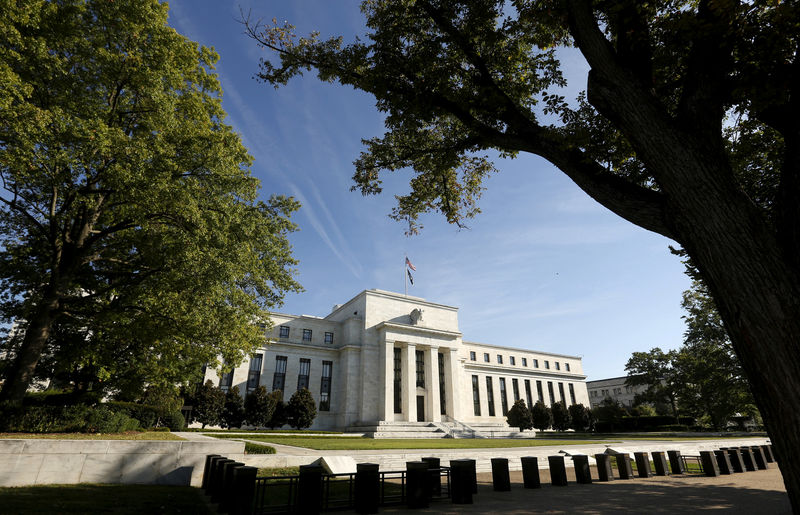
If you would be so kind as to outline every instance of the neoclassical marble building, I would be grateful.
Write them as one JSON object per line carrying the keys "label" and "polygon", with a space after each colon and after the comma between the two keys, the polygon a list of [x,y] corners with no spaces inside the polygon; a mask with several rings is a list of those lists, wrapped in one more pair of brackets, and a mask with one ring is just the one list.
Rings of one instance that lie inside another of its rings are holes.
{"label": "neoclassical marble building", "polygon": [[430,302],[420,298],[379,290],[365,290],[324,317],[272,314],[274,326],[269,344],[254,354],[251,359],[220,378],[214,371],[207,371],[206,378],[217,382],[223,389],[237,384],[242,394],[258,385],[265,385],[269,391],[282,389],[286,398],[302,386],[308,388],[317,402],[318,415],[312,428],[338,430],[386,421],[420,421],[504,425],[506,411],[521,397],[529,406],[541,399],[548,405],[563,400],[569,405],[579,403],[590,405],[580,357],[463,341],[458,325],[458,308]]}

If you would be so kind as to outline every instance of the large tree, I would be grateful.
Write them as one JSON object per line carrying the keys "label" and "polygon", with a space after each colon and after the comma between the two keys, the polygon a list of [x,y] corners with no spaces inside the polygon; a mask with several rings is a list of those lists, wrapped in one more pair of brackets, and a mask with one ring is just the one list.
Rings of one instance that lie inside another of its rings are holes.
{"label": "large tree", "polygon": [[0,3],[0,205],[0,319],[16,324],[8,341],[2,399],[19,402],[34,377],[41,356],[54,357],[50,364],[86,381],[121,388],[157,383],[174,384],[196,375],[203,363],[215,364],[219,355],[234,364],[264,341],[262,325],[269,323],[266,309],[279,304],[287,290],[297,290],[287,233],[295,229],[288,216],[298,207],[293,198],[273,197],[267,202],[257,201],[259,182],[248,173],[251,160],[238,135],[224,121],[219,82],[213,70],[218,54],[179,35],[167,25],[167,6],[155,0],[59,0],[14,0]]}
{"label": "large tree", "polygon": [[[400,197],[393,216],[410,221],[412,231],[421,212],[438,210],[456,225],[474,215],[484,179],[496,169],[484,154],[491,148],[510,158],[521,152],[535,154],[553,163],[594,199],[628,221],[678,242],[696,264],[717,304],[781,460],[781,468],[794,507],[800,511],[800,328],[800,59],[800,6],[797,2],[685,0],[681,1],[501,0],[370,0],[361,4],[369,29],[367,36],[344,46],[342,39],[296,38],[291,27],[248,24],[252,36],[272,53],[261,62],[260,78],[277,86],[307,70],[316,69],[321,80],[338,81],[375,95],[378,109],[385,113],[386,135],[366,141],[367,149],[356,162],[355,187],[367,195],[381,191],[380,171],[412,168],[411,193]],[[564,100],[557,49],[576,46],[590,66],[585,97]]]}
{"label": "large tree", "polygon": [[678,412],[676,403],[678,384],[681,380],[676,374],[674,363],[678,352],[674,350],[665,352],[657,347],[647,352],[634,352],[627,362],[625,369],[628,373],[625,385],[638,386],[645,386],[645,391],[636,395],[636,401],[651,403],[656,405],[663,404],[669,405],[676,424],[678,423]]}

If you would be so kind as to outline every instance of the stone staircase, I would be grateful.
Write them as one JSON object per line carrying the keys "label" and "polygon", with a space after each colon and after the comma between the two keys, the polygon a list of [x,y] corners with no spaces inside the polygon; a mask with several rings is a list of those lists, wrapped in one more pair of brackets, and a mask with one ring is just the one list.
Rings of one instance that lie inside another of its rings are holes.
{"label": "stone staircase", "polygon": [[379,421],[377,422],[362,422],[350,426],[344,431],[347,433],[363,433],[365,437],[374,438],[446,438],[450,436],[433,422],[416,422],[394,421]]}

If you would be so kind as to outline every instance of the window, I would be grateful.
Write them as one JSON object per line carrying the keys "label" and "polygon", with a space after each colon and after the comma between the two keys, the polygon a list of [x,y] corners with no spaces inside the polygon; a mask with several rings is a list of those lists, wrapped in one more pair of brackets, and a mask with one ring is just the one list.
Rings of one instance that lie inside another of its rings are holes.
{"label": "window", "polygon": [[289,338],[290,330],[291,329],[287,326],[280,326],[279,331],[279,337],[282,338]]}
{"label": "window", "polygon": [[521,362],[523,367],[527,367],[528,366],[527,362],[527,358],[523,357],[522,359],[521,357]]}
{"label": "window", "polygon": [[560,397],[560,401],[565,403],[566,405],[566,399],[565,397],[564,384],[561,382],[558,383],[558,388]]}
{"label": "window", "polygon": [[302,332],[302,340],[305,341],[309,341],[309,343],[312,339],[312,330],[308,329],[303,329]]}
{"label": "window", "polygon": [[474,416],[481,416],[480,405],[480,399],[478,383],[478,375],[472,375],[473,402]]}
{"label": "window", "polygon": [[324,343],[327,344],[332,344],[334,335],[332,332],[325,332],[324,335]]}
{"label": "window", "polygon": [[253,390],[259,385],[263,355],[261,354],[257,354],[253,356],[250,362],[247,385],[247,390]]}
{"label": "window", "polygon": [[568,373],[570,370],[570,365],[569,363],[565,363],[565,369]]}
{"label": "window", "polygon": [[285,376],[287,360],[287,356],[276,356],[276,363],[275,374],[274,372],[272,391],[279,390],[283,392],[285,384]]}
{"label": "window", "polygon": [[538,359],[533,359],[533,364],[534,368],[539,368],[539,364]]}
{"label": "window", "polygon": [[332,361],[322,361],[322,373],[320,395],[320,400],[319,411],[330,411],[330,396],[331,388],[332,366]]}
{"label": "window", "polygon": [[499,364],[503,364],[503,360],[502,355],[497,354],[497,363]]}
{"label": "window", "polygon": [[488,406],[488,416],[495,416],[495,408],[493,390],[493,384],[491,376],[487,376],[486,379],[487,398]]}
{"label": "window", "polygon": [[445,380],[444,359],[444,355],[441,353],[437,353],[438,359],[439,382],[440,404],[440,414],[446,414],[446,397]]}
{"label": "window", "polygon": [[520,399],[520,395],[519,388],[518,379],[514,378],[512,378],[512,391],[514,396],[514,400],[515,402]]}
{"label": "window", "polygon": [[231,388],[233,381],[233,376],[234,370],[233,368],[228,372],[224,372],[220,378],[219,388],[225,390]]}
{"label": "window", "polygon": [[402,384],[401,379],[402,375],[401,362],[401,348],[394,348],[394,413],[402,413]]}
{"label": "window", "polygon": [[424,351],[417,350],[415,351],[416,365],[416,386],[424,388],[425,386],[424,361]]}
{"label": "window", "polygon": [[310,359],[301,358],[299,361],[300,363],[300,369],[298,377],[297,389],[298,391],[303,388],[307,389],[309,385],[310,365]]}
{"label": "window", "polygon": [[525,386],[526,396],[527,406],[529,410],[533,405],[532,400],[532,393],[531,389],[530,380],[525,379],[527,380],[524,380]]}
{"label": "window", "polygon": [[490,358],[488,353],[484,353],[484,362],[490,362]]}
{"label": "window", "polygon": [[555,368],[556,370],[560,370],[560,363],[558,362],[554,362]]}
{"label": "window", "polygon": [[537,389],[538,401],[544,402],[543,390],[541,381],[537,380],[536,383]]}
{"label": "window", "polygon": [[470,360],[472,361],[476,361],[476,353],[474,351],[470,351]]}
{"label": "window", "polygon": [[546,369],[550,369],[550,365],[549,361],[545,360],[544,363],[544,368]]}
{"label": "window", "polygon": [[505,378],[499,378],[500,390],[501,403],[502,409],[502,416],[506,416],[508,412],[508,404],[506,392],[506,385]]}
{"label": "window", "polygon": [[509,359],[510,365],[515,365],[515,358],[514,356],[510,356]]}
{"label": "window", "polygon": [[568,386],[571,404],[572,405],[576,404],[576,401],[574,387],[572,383],[569,383]]}
{"label": "window", "polygon": [[550,402],[551,407],[556,402],[555,399],[553,384],[552,382],[548,381],[547,383]]}

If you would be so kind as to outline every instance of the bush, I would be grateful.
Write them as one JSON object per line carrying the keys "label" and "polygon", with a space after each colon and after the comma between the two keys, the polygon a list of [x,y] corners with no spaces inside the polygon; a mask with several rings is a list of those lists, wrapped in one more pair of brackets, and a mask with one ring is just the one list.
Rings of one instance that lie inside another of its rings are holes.
{"label": "bush", "polygon": [[246,417],[244,403],[239,390],[238,386],[234,386],[226,393],[222,418],[222,426],[228,428],[241,428]]}
{"label": "bush", "polygon": [[104,406],[93,406],[79,405],[62,407],[56,406],[31,406],[14,409],[4,408],[0,414],[2,430],[12,432],[52,433],[63,432],[113,433],[138,429],[140,426],[138,421],[123,413],[115,412]]}
{"label": "bush", "polygon": [[286,410],[289,424],[296,429],[304,429],[311,426],[317,414],[316,405],[312,395],[308,389],[302,388],[294,393],[287,404]]}
{"label": "bush", "polygon": [[552,427],[558,431],[564,431],[570,428],[571,424],[571,417],[567,407],[564,401],[559,401],[552,405],[551,409],[553,420]]}
{"label": "bush", "polygon": [[225,397],[225,393],[213,385],[212,381],[208,380],[206,383],[197,388],[192,402],[194,408],[192,414],[193,420],[202,424],[203,429],[207,425],[216,425],[220,423],[224,407]]}
{"label": "bush", "polygon": [[156,407],[132,402],[110,401],[104,404],[113,411],[124,414],[139,421],[141,427],[154,427],[158,425],[160,409]]}
{"label": "bush", "polygon": [[186,425],[186,421],[184,415],[179,411],[175,411],[168,413],[161,418],[161,424],[167,428],[172,431],[180,431],[184,429]]}
{"label": "bush", "polygon": [[275,401],[275,407],[272,415],[267,424],[267,426],[271,429],[279,428],[288,423],[288,417],[286,404],[283,400],[283,393],[279,390],[275,390],[268,395]]}
{"label": "bush", "polygon": [[252,391],[248,393],[244,401],[244,409],[245,415],[248,425],[259,427],[265,427],[272,417],[275,409],[275,402],[274,397],[269,395],[265,387],[262,385],[257,387]]}
{"label": "bush", "polygon": [[245,454],[276,454],[275,448],[270,446],[257,444],[249,442],[245,442]]}
{"label": "bush", "polygon": [[518,399],[507,413],[507,421],[510,427],[518,427],[520,431],[533,428],[532,414],[522,399]]}
{"label": "bush", "polygon": [[689,426],[682,424],[671,424],[669,425],[663,425],[656,428],[657,431],[668,432],[684,432],[689,431]]}
{"label": "bush", "polygon": [[534,405],[531,411],[532,415],[532,420],[534,428],[542,431],[547,429],[552,425],[553,419],[551,409],[545,405],[542,401],[537,401]]}

